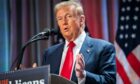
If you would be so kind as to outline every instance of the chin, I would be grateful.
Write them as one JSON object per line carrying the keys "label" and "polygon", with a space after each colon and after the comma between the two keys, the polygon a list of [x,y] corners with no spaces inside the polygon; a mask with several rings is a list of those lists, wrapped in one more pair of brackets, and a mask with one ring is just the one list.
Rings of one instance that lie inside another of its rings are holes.
{"label": "chin", "polygon": [[65,36],[64,38],[68,40],[69,42],[72,37],[73,36]]}
{"label": "chin", "polygon": [[65,37],[71,37],[73,35],[71,34],[67,33],[62,35]]}

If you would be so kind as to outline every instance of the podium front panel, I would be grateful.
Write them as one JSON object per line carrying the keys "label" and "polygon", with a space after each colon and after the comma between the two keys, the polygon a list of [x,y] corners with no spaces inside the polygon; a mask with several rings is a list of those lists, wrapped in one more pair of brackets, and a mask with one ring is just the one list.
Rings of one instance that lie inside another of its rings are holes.
{"label": "podium front panel", "polygon": [[48,64],[47,66],[43,66],[34,68],[26,69],[22,70],[12,71],[1,73],[0,74],[0,84],[50,84],[50,67]]}

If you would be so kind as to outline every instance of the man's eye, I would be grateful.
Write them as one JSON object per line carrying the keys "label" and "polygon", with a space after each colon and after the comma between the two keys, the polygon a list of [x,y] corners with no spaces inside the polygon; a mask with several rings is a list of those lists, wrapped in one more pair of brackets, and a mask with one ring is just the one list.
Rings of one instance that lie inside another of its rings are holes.
{"label": "man's eye", "polygon": [[73,17],[71,15],[67,15],[68,19],[69,18]]}
{"label": "man's eye", "polygon": [[60,17],[57,18],[58,22],[59,21],[63,19]]}

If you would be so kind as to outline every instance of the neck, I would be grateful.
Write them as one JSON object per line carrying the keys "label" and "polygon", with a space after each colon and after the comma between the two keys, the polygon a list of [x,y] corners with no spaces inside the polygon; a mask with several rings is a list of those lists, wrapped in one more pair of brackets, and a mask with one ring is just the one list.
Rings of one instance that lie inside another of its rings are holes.
{"label": "neck", "polygon": [[83,31],[78,31],[80,32],[76,35],[72,37],[69,37],[65,38],[68,42],[73,41],[75,41],[82,32]]}

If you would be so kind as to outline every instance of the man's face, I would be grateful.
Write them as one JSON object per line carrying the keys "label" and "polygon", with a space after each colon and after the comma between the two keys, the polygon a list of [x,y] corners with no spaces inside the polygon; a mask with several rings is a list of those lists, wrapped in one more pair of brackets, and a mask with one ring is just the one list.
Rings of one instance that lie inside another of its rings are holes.
{"label": "man's face", "polygon": [[78,15],[76,10],[74,8],[76,7],[72,6],[67,6],[62,8],[61,8],[57,11],[56,16],[57,21],[58,25],[60,28],[60,30],[63,36],[66,40],[71,41],[75,40],[78,36],[83,30],[82,26],[84,22],[85,18],[84,20],[84,16],[80,15]]}

